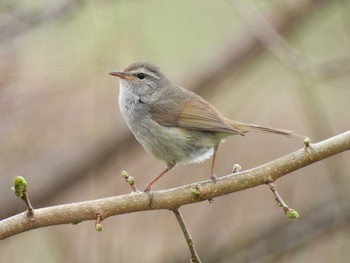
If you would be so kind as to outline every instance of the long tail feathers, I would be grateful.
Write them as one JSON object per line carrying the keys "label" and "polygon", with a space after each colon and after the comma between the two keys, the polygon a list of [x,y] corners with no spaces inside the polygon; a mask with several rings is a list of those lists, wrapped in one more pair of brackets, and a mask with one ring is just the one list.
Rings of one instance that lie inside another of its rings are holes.
{"label": "long tail feathers", "polygon": [[230,123],[233,128],[238,130],[243,133],[247,133],[251,131],[256,132],[270,133],[273,134],[282,135],[295,138],[305,139],[307,137],[306,136],[298,134],[293,131],[281,129],[259,126],[260,125],[242,123],[237,121],[230,120]]}

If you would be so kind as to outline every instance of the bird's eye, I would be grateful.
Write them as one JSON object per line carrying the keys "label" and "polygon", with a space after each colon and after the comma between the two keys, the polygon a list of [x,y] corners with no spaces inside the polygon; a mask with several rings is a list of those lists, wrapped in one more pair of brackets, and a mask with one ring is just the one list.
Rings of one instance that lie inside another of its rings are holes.
{"label": "bird's eye", "polygon": [[139,73],[138,72],[137,77],[142,80],[143,79],[145,78],[145,74],[143,73]]}

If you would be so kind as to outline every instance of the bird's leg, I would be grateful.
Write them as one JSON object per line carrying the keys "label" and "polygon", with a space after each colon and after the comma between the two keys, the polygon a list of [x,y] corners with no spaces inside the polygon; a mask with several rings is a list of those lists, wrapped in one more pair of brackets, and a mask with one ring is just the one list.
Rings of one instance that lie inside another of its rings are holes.
{"label": "bird's leg", "polygon": [[217,152],[219,144],[218,144],[214,146],[213,151],[212,163],[211,168],[209,179],[213,180],[214,182],[216,181],[216,177],[213,173],[214,166]]}
{"label": "bird's leg", "polygon": [[144,190],[144,192],[148,192],[152,190],[151,189],[154,183],[170,170],[175,166],[173,165],[168,165],[166,169],[163,171],[156,177],[149,182]]}
{"label": "bird's leg", "polygon": [[163,171],[156,177],[149,182],[144,190],[144,192],[148,194],[150,202],[149,205],[151,206],[153,198],[153,194],[151,190],[152,187],[154,183],[170,170],[174,167],[174,165],[170,165],[168,164],[166,169]]}

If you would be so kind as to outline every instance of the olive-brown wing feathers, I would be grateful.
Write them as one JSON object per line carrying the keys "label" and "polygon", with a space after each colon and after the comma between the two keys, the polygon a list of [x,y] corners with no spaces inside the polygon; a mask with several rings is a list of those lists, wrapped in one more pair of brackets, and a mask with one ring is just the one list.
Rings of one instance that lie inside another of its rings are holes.
{"label": "olive-brown wing feathers", "polygon": [[234,134],[239,134],[243,135],[243,133],[227,124],[224,122],[224,118],[208,103],[202,99],[194,98],[182,103],[182,105],[172,105],[168,103],[166,109],[164,104],[157,104],[157,110],[151,110],[152,118],[156,122],[161,125],[171,127],[179,127],[191,130],[211,131],[216,132],[222,132]]}

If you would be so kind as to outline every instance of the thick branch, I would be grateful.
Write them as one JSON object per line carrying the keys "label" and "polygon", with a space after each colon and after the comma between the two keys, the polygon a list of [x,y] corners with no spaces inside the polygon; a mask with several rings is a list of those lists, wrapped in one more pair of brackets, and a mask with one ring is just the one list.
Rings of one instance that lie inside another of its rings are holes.
{"label": "thick branch", "polygon": [[[350,130],[341,134],[326,140],[309,146],[284,156],[273,161],[255,168],[245,171],[228,175],[218,178],[215,184],[210,180],[167,190],[155,191],[152,206],[149,208],[149,202],[148,195],[141,192],[95,200],[38,209],[34,210],[34,216],[35,220],[28,220],[24,213],[19,214],[9,218],[0,221],[0,240],[32,229],[53,225],[65,224],[89,220],[95,220],[97,213],[104,219],[110,216],[140,211],[160,209],[168,209],[173,210],[183,205],[202,201],[271,182],[287,174],[306,166],[344,151],[350,150]],[[194,195],[191,190],[195,186],[199,191],[199,195]]]}

